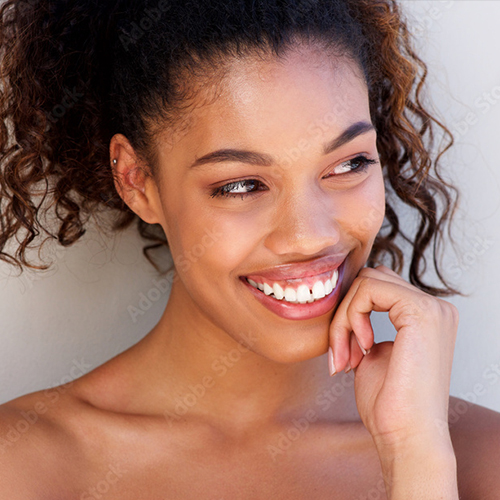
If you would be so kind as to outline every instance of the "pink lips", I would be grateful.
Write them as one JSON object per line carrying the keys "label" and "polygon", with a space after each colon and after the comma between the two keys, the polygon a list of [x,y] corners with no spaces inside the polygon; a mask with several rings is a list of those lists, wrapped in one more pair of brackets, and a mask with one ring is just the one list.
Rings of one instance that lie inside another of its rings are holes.
{"label": "pink lips", "polygon": [[245,277],[256,281],[260,278],[269,281],[280,281],[304,278],[306,277],[315,276],[332,271],[340,266],[347,256],[345,255],[331,255],[309,262],[305,262],[297,264],[287,264],[278,266],[246,275]]}
{"label": "pink lips", "polygon": [[[285,319],[294,320],[305,320],[315,318],[331,312],[339,302],[343,279],[345,264],[345,260],[338,266],[339,277],[335,289],[327,296],[311,303],[299,304],[290,303],[284,300],[278,300],[271,296],[267,296],[261,291],[255,288],[243,277],[240,278],[252,295],[266,308],[275,314]],[[265,272],[265,276],[281,276],[281,274],[273,274]],[[306,276],[311,275],[306,273],[302,266],[302,273]],[[321,267],[314,271],[318,274],[322,268]],[[294,278],[297,278],[297,274],[293,273]],[[289,269],[294,266],[285,266]],[[260,273],[251,276],[260,276]],[[338,259],[334,262],[338,265]],[[286,277],[290,278],[290,273]],[[269,279],[274,280],[274,278]]]}

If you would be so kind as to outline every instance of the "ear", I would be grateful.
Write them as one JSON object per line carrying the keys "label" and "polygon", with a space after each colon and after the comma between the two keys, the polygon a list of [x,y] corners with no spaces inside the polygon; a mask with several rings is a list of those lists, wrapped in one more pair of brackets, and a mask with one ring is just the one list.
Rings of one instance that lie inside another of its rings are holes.
{"label": "ear", "polygon": [[110,146],[111,167],[113,172],[114,181],[117,192],[130,209],[138,215],[141,219],[150,224],[163,223],[163,212],[159,193],[155,182],[147,167],[139,160],[133,148],[127,138],[121,134],[117,134],[111,139]]}

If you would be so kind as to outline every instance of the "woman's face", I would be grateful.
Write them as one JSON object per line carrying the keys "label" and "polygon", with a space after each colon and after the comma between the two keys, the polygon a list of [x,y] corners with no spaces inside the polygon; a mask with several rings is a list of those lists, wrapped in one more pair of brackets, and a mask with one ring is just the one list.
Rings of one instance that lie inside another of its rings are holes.
{"label": "woman's face", "polygon": [[[173,293],[182,298],[184,319],[188,324],[226,343],[230,338],[246,345],[250,335],[252,351],[279,362],[299,361],[323,354],[328,346],[328,330],[334,311],[367,259],[384,217],[385,198],[383,178],[376,148],[376,134],[371,122],[367,89],[358,66],[347,59],[335,59],[318,50],[309,48],[291,52],[285,61],[252,59],[233,61],[218,85],[204,86],[179,132],[161,135],[158,147],[159,190],[163,214],[160,218],[168,239],[178,275],[173,284]],[[329,278],[338,280],[330,294]],[[310,303],[292,303],[293,299],[304,301],[307,296]],[[255,287],[256,283],[266,287],[262,291]],[[279,301],[280,289],[286,296]]]}

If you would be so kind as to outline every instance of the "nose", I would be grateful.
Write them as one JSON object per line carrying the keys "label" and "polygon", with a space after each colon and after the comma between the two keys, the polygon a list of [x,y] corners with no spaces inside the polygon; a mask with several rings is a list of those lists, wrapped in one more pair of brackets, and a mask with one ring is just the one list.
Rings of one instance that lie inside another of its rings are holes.
{"label": "nose", "polygon": [[274,253],[278,255],[290,254],[313,255],[317,254],[329,247],[337,245],[340,240],[340,226],[336,218],[335,204],[331,195],[315,188],[297,190],[293,193],[288,192],[282,195],[283,200],[276,205],[275,215],[272,221],[270,230],[265,241],[265,246]]}

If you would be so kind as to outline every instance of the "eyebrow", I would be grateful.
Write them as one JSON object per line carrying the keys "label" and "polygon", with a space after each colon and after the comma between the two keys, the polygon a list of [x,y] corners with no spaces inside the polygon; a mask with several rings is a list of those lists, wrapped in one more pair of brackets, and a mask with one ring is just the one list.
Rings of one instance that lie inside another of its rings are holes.
{"label": "eyebrow", "polygon": [[[230,149],[220,149],[203,156],[195,160],[189,168],[195,168],[208,163],[239,162],[257,166],[272,166],[275,162],[274,158],[267,154],[249,151]],[[367,133],[375,129],[372,123],[362,121],[353,124],[343,132],[336,138],[329,142],[323,145],[323,155],[329,154],[363,134]]]}

